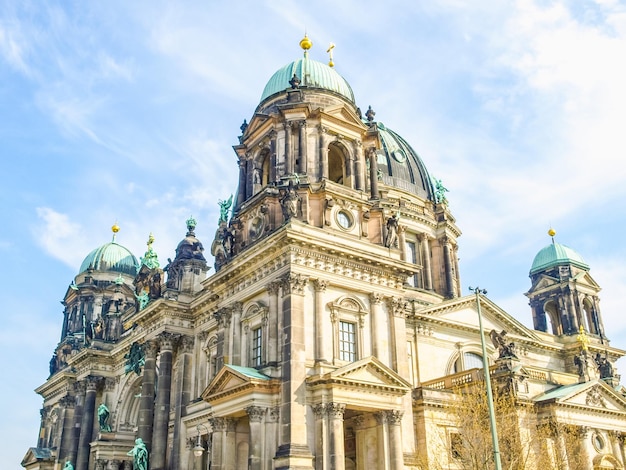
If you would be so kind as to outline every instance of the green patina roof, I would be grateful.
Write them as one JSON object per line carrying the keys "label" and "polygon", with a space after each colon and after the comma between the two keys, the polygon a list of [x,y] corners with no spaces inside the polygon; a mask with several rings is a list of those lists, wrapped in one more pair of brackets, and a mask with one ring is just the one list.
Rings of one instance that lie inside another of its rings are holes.
{"label": "green patina roof", "polygon": [[137,274],[138,266],[138,262],[136,258],[129,250],[115,242],[111,242],[105,244],[89,253],[80,266],[79,274],[91,269],[98,271],[108,271],[122,273],[134,276]]}
{"label": "green patina roof", "polygon": [[533,401],[538,402],[546,401],[547,400],[564,398],[570,394],[585,388],[589,384],[584,383],[571,384],[573,385],[562,386],[545,393],[534,398]]}
{"label": "green patina roof", "polygon": [[304,57],[282,67],[274,74],[267,83],[261,97],[261,102],[267,98],[277,93],[283,92],[291,87],[290,82],[294,74],[301,80],[300,87],[317,88],[332,91],[341,95],[354,103],[354,95],[350,86],[344,78],[331,67],[323,63],[312,60],[307,57]]}
{"label": "green patina roof", "polygon": [[237,366],[235,365],[227,364],[228,367],[248,377],[257,379],[266,380],[271,380],[271,378],[263,374],[256,369],[248,367]]}
{"label": "green patina roof", "polygon": [[530,271],[531,275],[543,270],[560,265],[567,265],[572,264],[582,269],[589,270],[589,266],[584,260],[581,255],[574,250],[564,245],[554,242],[540,250],[534,259]]}

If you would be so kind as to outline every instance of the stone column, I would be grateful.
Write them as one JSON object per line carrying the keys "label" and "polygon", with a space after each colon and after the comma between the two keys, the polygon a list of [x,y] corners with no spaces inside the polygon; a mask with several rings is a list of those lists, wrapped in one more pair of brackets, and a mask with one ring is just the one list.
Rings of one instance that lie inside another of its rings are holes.
{"label": "stone column", "polygon": [[69,448],[69,452],[67,459],[71,461],[73,465],[75,465],[77,456],[80,436],[83,411],[86,387],[86,382],[83,380],[74,384],[75,400],[75,405],[73,421],[73,430],[72,430]]}
{"label": "stone column", "polygon": [[345,404],[337,403],[326,403],[326,411],[328,415],[329,445],[329,461],[331,470],[345,470],[345,459],[344,436],[343,418],[345,409]]}
{"label": "stone column", "polygon": [[265,466],[265,470],[269,470],[273,468],[271,460],[276,453],[278,445],[277,446],[278,428],[280,415],[280,411],[279,407],[272,407],[268,411],[265,422],[265,437],[264,435],[265,442],[264,461],[269,463]]}
{"label": "stone column", "polygon": [[224,470],[224,448],[226,424],[225,418],[210,418],[209,420],[213,431],[212,436],[211,470]]}
{"label": "stone column", "polygon": [[313,282],[315,290],[315,358],[316,362],[327,362],[325,355],[327,350],[326,348],[324,330],[324,310],[323,297],[328,285],[328,281],[317,279]]}
{"label": "stone column", "polygon": [[389,365],[388,360],[388,352],[384,346],[383,342],[386,329],[383,320],[382,303],[383,299],[383,295],[379,293],[371,293],[370,296],[371,322],[372,342],[372,351],[373,355],[386,364]]}
{"label": "stone column", "polygon": [[580,312],[578,304],[575,300],[573,294],[571,290],[569,290],[568,295],[568,300],[570,307],[568,310],[571,324],[573,329],[577,331],[579,330],[579,326],[582,324],[584,325],[587,332],[595,333],[593,330],[593,325],[586,325],[585,324],[585,319]]}
{"label": "stone column", "polygon": [[59,443],[59,448],[57,460],[58,463],[64,464],[66,460],[70,455],[73,430],[73,418],[75,402],[75,397],[71,395],[67,395],[60,400],[60,404],[62,408],[62,414],[60,419],[62,419],[62,431]]}
{"label": "stone column", "polygon": [[181,457],[181,443],[182,419],[185,415],[186,406],[191,399],[193,360],[192,356],[194,349],[194,338],[186,335],[181,337],[177,353],[177,361],[174,400],[174,419],[173,442],[170,461],[175,463],[180,461]]}
{"label": "stone column", "polygon": [[355,161],[355,189],[362,191],[365,189],[364,179],[364,159],[362,141],[356,140],[354,143],[354,149],[356,158]]}
{"label": "stone column", "polygon": [[138,418],[138,428],[137,437],[141,438],[150,451],[152,445],[154,408],[155,380],[156,376],[156,356],[158,349],[158,343],[155,341],[149,341],[144,344],[144,367]]}
{"label": "stone column", "polygon": [[160,354],[158,383],[154,416],[154,430],[152,440],[152,448],[150,456],[150,470],[162,470],[166,468],[166,457],[168,434],[168,429],[170,409],[172,362],[174,343],[178,338],[177,336],[167,332],[163,332],[158,337],[160,345]]}
{"label": "stone column", "polygon": [[298,123],[299,125],[299,167],[298,172],[305,174],[307,173],[307,136],[306,127],[307,125],[306,120],[303,120]]}
{"label": "stone column", "polygon": [[595,452],[591,445],[590,436],[590,428],[586,426],[580,426],[578,429],[578,434],[580,442],[580,456],[581,462],[583,466],[586,470],[593,470],[593,468],[590,456],[592,456]]}
{"label": "stone column", "polygon": [[75,470],[87,470],[89,466],[90,448],[94,424],[95,410],[97,387],[99,378],[90,376],[86,380],[86,390],[78,449],[75,467]]}
{"label": "stone column", "polygon": [[[406,226],[402,225],[399,225],[398,229],[399,247],[401,254],[401,258],[403,261],[407,261],[406,235]],[[411,259],[409,262],[413,262]]]}
{"label": "stone column", "polygon": [[441,241],[443,245],[444,263],[445,272],[446,288],[446,296],[449,298],[454,298],[455,294],[454,289],[454,285],[452,271],[451,247],[448,239],[444,237]]}
{"label": "stone column", "polygon": [[238,160],[239,168],[238,193],[237,195],[236,206],[238,209],[243,204],[246,199],[246,161],[245,156],[240,155]]}
{"label": "stone column", "polygon": [[273,130],[269,132],[270,144],[270,170],[269,168],[270,173],[268,176],[268,182],[273,183],[277,181],[278,177],[277,159],[276,152],[276,145],[277,131]]}
{"label": "stone column", "polygon": [[424,234],[420,234],[420,240],[423,251],[423,260],[424,282],[424,288],[428,290],[433,290],[432,277],[431,258],[429,242],[429,238]]}
{"label": "stone column", "polygon": [[387,414],[383,411],[373,413],[377,423],[377,446],[378,466],[377,470],[390,470],[389,453],[389,448],[387,424]]}
{"label": "stone column", "polygon": [[267,359],[269,364],[276,366],[278,362],[278,354],[280,342],[280,332],[278,318],[279,318],[278,305],[278,295],[280,283],[276,282],[272,282],[267,285],[267,290],[269,295],[268,306],[268,314],[270,319],[268,324],[273,326],[268,328],[269,338]]}
{"label": "stone column", "polygon": [[326,453],[327,445],[326,447],[327,424],[326,419],[327,415],[326,408],[326,404],[319,404],[311,406],[315,416],[315,431],[314,429],[315,437],[315,470],[325,470],[329,465]]}
{"label": "stone column", "polygon": [[378,168],[377,157],[375,148],[371,147],[368,152],[370,164],[370,171],[371,199],[376,200],[380,199],[378,184]]}
{"label": "stone column", "polygon": [[305,340],[305,287],[309,279],[301,274],[289,273],[282,281],[282,289],[283,295],[282,302],[284,341],[282,360],[283,380],[281,390],[281,424],[280,443],[276,456],[275,464],[277,468],[286,467],[291,468],[312,466],[312,456],[307,444],[306,409],[306,388],[305,384],[306,374],[305,363],[306,359]]}
{"label": "stone column", "polygon": [[294,158],[293,154],[292,133],[292,122],[288,121],[284,123],[285,139],[285,164],[286,174],[289,175],[294,173]]}
{"label": "stone column", "polygon": [[43,448],[47,447],[48,435],[47,426],[49,411],[50,413],[51,407],[47,406],[40,409],[40,425],[39,436],[37,442],[37,448]]}
{"label": "stone column", "polygon": [[320,125],[318,126],[319,140],[319,157],[320,179],[328,179],[329,175],[328,156],[328,149],[326,141],[326,135],[327,129]]}
{"label": "stone column", "polygon": [[401,427],[403,411],[389,410],[386,413],[389,432],[390,470],[404,470],[403,447]]}
{"label": "stone column", "polygon": [[247,412],[249,420],[249,451],[248,468],[251,470],[262,470],[264,458],[263,451],[264,447],[263,438],[263,425],[262,423],[266,412],[266,408],[255,406],[249,406],[244,410]]}
{"label": "stone column", "polygon": [[231,307],[232,314],[231,327],[232,348],[231,357],[231,364],[236,365],[240,365],[244,364],[241,355],[242,351],[241,344],[241,339],[242,333],[241,322],[242,306],[241,302],[234,302]]}
{"label": "stone column", "polygon": [[623,462],[622,448],[621,444],[622,440],[622,433],[619,431],[609,431],[609,435],[611,442],[612,449],[614,457],[623,465],[624,461]]}

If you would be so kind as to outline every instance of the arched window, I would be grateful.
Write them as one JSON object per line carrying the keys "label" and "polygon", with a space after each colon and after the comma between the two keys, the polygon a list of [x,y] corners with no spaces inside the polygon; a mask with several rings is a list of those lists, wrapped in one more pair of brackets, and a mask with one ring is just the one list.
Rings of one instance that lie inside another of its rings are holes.
{"label": "arched window", "polygon": [[334,143],[329,145],[328,156],[328,176],[331,181],[340,184],[345,184],[346,180],[345,165],[345,154],[343,148],[339,145]]}
{"label": "arched window", "polygon": [[462,352],[459,356],[455,361],[453,369],[453,373],[458,373],[463,371],[472,369],[477,368],[483,368],[483,363],[482,356],[476,353],[472,352]]}
{"label": "arched window", "polygon": [[543,308],[546,314],[547,319],[551,326],[552,334],[557,335],[563,334],[561,322],[559,320],[559,314],[557,304],[553,301],[547,301]]}

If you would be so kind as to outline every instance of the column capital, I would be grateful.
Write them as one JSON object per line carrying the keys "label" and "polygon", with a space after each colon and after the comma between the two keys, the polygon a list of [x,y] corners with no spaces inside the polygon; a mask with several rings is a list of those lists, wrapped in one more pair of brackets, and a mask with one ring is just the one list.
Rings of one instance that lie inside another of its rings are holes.
{"label": "column capital", "polygon": [[66,395],[60,399],[60,405],[64,408],[68,409],[69,408],[74,408],[75,404],[76,401],[75,396],[68,394]]}
{"label": "column capital", "polygon": [[182,335],[180,339],[179,344],[178,353],[181,354],[189,354],[193,352],[193,350],[195,342],[193,337],[189,335]]}
{"label": "column capital", "polygon": [[313,281],[313,285],[315,289],[316,292],[325,292],[329,284],[328,280],[316,279],[314,280]]}
{"label": "column capital", "polygon": [[325,416],[326,412],[326,404],[322,403],[320,404],[311,405],[312,410],[314,413],[316,418],[322,418]]}
{"label": "column capital", "polygon": [[101,382],[102,381],[102,377],[93,376],[89,376],[85,379],[86,385],[86,390],[87,392],[92,391],[96,391],[98,386]]}
{"label": "column capital", "polygon": [[386,419],[389,425],[400,425],[404,413],[403,411],[395,410],[388,410],[384,412],[386,415]]}
{"label": "column capital", "polygon": [[342,403],[332,402],[326,403],[326,412],[329,418],[343,418],[346,405]]}
{"label": "column capital", "polygon": [[387,414],[383,411],[379,411],[374,413],[374,419],[375,417],[377,423],[380,425],[387,423]]}
{"label": "column capital", "polygon": [[373,304],[381,304],[384,299],[384,294],[374,292],[369,294],[370,302]]}
{"label": "column capital", "polygon": [[166,352],[172,352],[174,347],[176,343],[180,337],[180,335],[175,334],[165,331],[156,336],[159,342],[161,353]]}
{"label": "column capital", "polygon": [[83,380],[79,380],[81,381],[76,381],[74,384],[74,391],[77,395],[81,395],[85,393],[86,389],[86,382]]}
{"label": "column capital", "polygon": [[266,287],[267,290],[270,295],[276,295],[278,294],[281,283],[277,281],[273,281],[269,283],[268,283]]}
{"label": "column capital", "polygon": [[145,356],[146,359],[155,359],[159,349],[159,345],[158,341],[154,340],[147,340],[143,345],[143,349]]}
{"label": "column capital", "polygon": [[407,303],[404,299],[396,297],[392,297],[387,300],[388,307],[392,313],[394,317],[404,318],[406,313],[405,311]]}
{"label": "column capital", "polygon": [[266,408],[258,406],[250,406],[244,409],[248,415],[250,422],[262,422],[267,410]]}
{"label": "column capital", "polygon": [[106,391],[110,391],[114,390],[115,386],[120,378],[114,378],[108,377],[104,379],[104,390]]}
{"label": "column capital", "polygon": [[308,281],[308,277],[297,273],[289,273],[288,275],[282,278],[282,284],[283,296],[289,294],[293,294],[304,295],[304,290]]}

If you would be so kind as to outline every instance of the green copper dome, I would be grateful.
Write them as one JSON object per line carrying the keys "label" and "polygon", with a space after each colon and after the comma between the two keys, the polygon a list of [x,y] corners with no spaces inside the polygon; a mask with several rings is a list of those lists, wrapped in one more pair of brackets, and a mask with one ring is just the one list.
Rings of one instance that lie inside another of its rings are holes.
{"label": "green copper dome", "polygon": [[323,63],[312,60],[306,56],[284,66],[276,72],[274,74],[267,83],[261,97],[261,102],[273,95],[285,91],[291,87],[290,82],[295,74],[300,81],[299,88],[315,88],[331,91],[343,96],[354,104],[354,95],[350,86],[344,78],[331,67]]}
{"label": "green copper dome", "polygon": [[84,260],[81,265],[79,273],[83,273],[89,269],[96,271],[105,271],[116,272],[126,274],[133,276],[137,275],[138,266],[138,262],[136,258],[129,250],[115,242],[111,242],[105,244],[100,247],[93,250]]}
{"label": "green copper dome", "polygon": [[530,272],[530,276],[544,270],[554,267],[564,265],[573,265],[585,270],[589,270],[589,266],[584,260],[581,255],[574,250],[564,245],[554,242],[540,250],[534,259]]}

